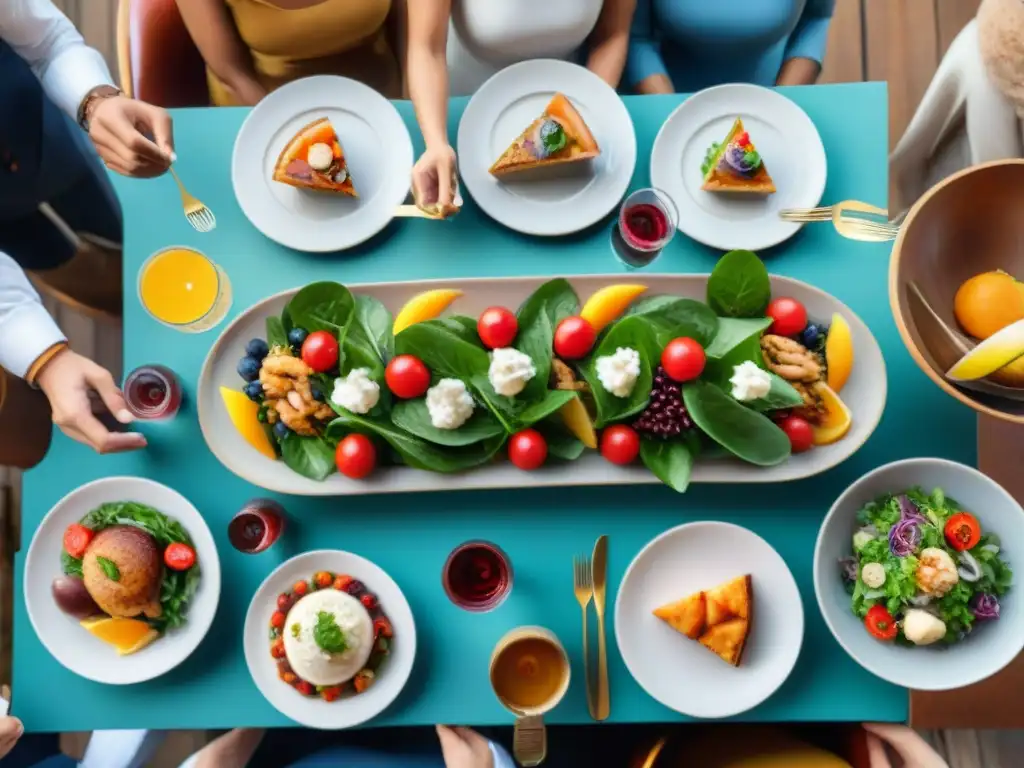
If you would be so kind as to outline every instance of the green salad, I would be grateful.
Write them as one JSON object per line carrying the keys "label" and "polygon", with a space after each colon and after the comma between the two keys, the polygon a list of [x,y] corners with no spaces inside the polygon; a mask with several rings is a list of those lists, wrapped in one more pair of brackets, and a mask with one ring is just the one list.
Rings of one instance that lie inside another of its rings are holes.
{"label": "green salad", "polygon": [[865,505],[857,514],[858,527],[852,539],[852,556],[841,559],[842,574],[850,594],[853,613],[863,620],[868,633],[880,640],[923,646],[940,641],[950,644],[965,638],[979,623],[999,619],[1000,599],[1012,584],[1012,570],[1002,557],[999,535],[984,529],[976,516],[964,510],[939,487],[928,493],[919,487],[884,496]]}

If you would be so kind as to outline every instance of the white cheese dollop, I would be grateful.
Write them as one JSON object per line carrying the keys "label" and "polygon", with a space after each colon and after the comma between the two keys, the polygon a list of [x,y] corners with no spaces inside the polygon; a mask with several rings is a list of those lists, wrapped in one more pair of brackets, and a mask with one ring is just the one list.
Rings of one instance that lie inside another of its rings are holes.
{"label": "white cheese dollop", "polygon": [[596,361],[596,370],[598,378],[604,389],[615,397],[624,398],[630,395],[640,375],[640,357],[637,349],[618,347],[613,355],[598,357]]}
{"label": "white cheese dollop", "polygon": [[946,633],[946,625],[941,619],[926,611],[918,609],[911,609],[906,612],[903,621],[903,633],[908,640],[916,645],[926,645],[934,643],[942,639]]}
{"label": "white cheese dollop", "polygon": [[464,424],[472,415],[474,408],[474,401],[467,391],[465,384],[461,380],[450,378],[444,378],[428,390],[425,398],[432,425],[436,428],[449,430],[456,429]]}
{"label": "white cheese dollop", "polygon": [[369,368],[356,368],[349,372],[346,376],[335,379],[333,391],[331,397],[332,401],[341,407],[353,413],[360,414],[365,414],[378,404],[380,393],[379,384],[369,377],[370,372]]}
{"label": "white cheese dollop", "polygon": [[729,380],[732,385],[731,393],[733,398],[742,402],[752,401],[767,395],[771,388],[771,378],[769,374],[752,361],[748,360],[734,367],[733,375]]}
{"label": "white cheese dollop", "polygon": [[493,349],[488,373],[490,382],[495,391],[500,395],[512,397],[520,393],[525,387],[527,382],[536,375],[536,369],[531,358],[527,355],[511,347]]}
{"label": "white cheese dollop", "polygon": [[885,582],[886,576],[884,567],[881,563],[873,562],[864,565],[861,571],[861,579],[866,586],[872,589],[877,589],[883,586]]}
{"label": "white cheese dollop", "polygon": [[323,171],[328,169],[333,161],[333,152],[331,147],[325,143],[319,142],[311,145],[308,150],[307,157],[307,161],[312,168],[316,170]]}

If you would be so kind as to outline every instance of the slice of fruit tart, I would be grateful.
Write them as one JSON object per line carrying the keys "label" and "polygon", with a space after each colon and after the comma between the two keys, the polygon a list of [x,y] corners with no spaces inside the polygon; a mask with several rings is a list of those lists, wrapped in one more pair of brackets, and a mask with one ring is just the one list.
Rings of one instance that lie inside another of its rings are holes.
{"label": "slice of fruit tart", "polygon": [[334,129],[328,118],[321,118],[303,127],[291,140],[280,154],[274,169],[273,179],[291,186],[358,197],[349,173],[343,149]]}
{"label": "slice of fruit tart", "polygon": [[489,169],[491,174],[498,177],[538,167],[577,162],[591,159],[600,155],[600,149],[589,128],[580,114],[565,95],[556,93],[542,115],[533,121],[513,142]]}
{"label": "slice of fruit tart", "polygon": [[766,195],[776,192],[775,184],[764,163],[746,131],[740,118],[736,118],[735,122],[722,143],[713,143],[707,152],[701,168],[704,178],[702,189],[709,192],[740,193]]}
{"label": "slice of fruit tart", "polygon": [[751,575],[747,574],[731,580],[712,589],[695,593],[689,596],[654,609],[653,613],[678,632],[699,643],[733,666],[739,666],[750,630],[753,599]]}

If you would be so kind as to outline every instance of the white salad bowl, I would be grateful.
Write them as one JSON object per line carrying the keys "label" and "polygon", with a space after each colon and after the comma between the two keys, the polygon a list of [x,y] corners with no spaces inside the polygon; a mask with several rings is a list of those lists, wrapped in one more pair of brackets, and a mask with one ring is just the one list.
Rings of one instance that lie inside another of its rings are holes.
{"label": "white salad bowl", "polygon": [[874,639],[851,609],[851,599],[844,585],[838,561],[852,553],[852,536],[859,526],[856,517],[861,507],[878,497],[919,486],[927,492],[939,488],[979,519],[983,532],[997,533],[1005,547],[1000,556],[1018,573],[1024,564],[1024,510],[1005,489],[974,468],[939,458],[913,458],[884,465],[858,479],[839,496],[822,523],[814,553],[814,588],[823,618],[839,644],[859,664],[878,677],[897,685],[916,690],[951,690],[970,685],[995,674],[1012,661],[1024,647],[1024,588],[1015,583],[1000,600],[999,619],[979,623],[967,637],[953,645],[937,644],[918,647],[907,647]]}

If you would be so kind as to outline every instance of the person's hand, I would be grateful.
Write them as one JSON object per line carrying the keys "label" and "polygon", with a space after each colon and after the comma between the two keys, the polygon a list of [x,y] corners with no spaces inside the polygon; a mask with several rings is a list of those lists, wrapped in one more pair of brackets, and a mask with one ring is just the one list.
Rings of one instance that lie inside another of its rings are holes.
{"label": "person's hand", "polygon": [[493,756],[488,741],[479,734],[470,729],[462,727],[450,728],[439,724],[436,728],[446,768],[494,768]]}
{"label": "person's hand", "polygon": [[414,166],[412,174],[413,193],[417,206],[423,209],[433,208],[443,217],[455,212],[454,200],[456,187],[456,154],[450,145],[427,149]]}
{"label": "person's hand", "polygon": [[88,117],[89,134],[100,156],[108,168],[126,176],[151,177],[164,173],[169,167],[174,158],[174,148],[171,116],[162,108],[122,96],[114,96],[97,100]]}
{"label": "person's hand", "polygon": [[110,432],[93,414],[90,392],[95,392],[117,420],[126,424],[133,421],[133,416],[128,410],[123,396],[109,372],[92,361],[68,349],[64,349],[47,362],[36,377],[36,382],[49,399],[54,423],[69,437],[91,446],[100,453],[108,453],[132,450],[144,447],[147,441],[142,434],[133,432]]}
{"label": "person's hand", "polygon": [[887,754],[887,745],[902,761],[896,764],[911,768],[949,768],[948,764],[923,738],[910,728],[903,726],[865,723],[863,727],[868,732],[867,741],[870,768],[894,768]]}
{"label": "person's hand", "polygon": [[23,725],[18,718],[10,716],[0,717],[0,759],[6,756],[14,747],[24,731]]}

